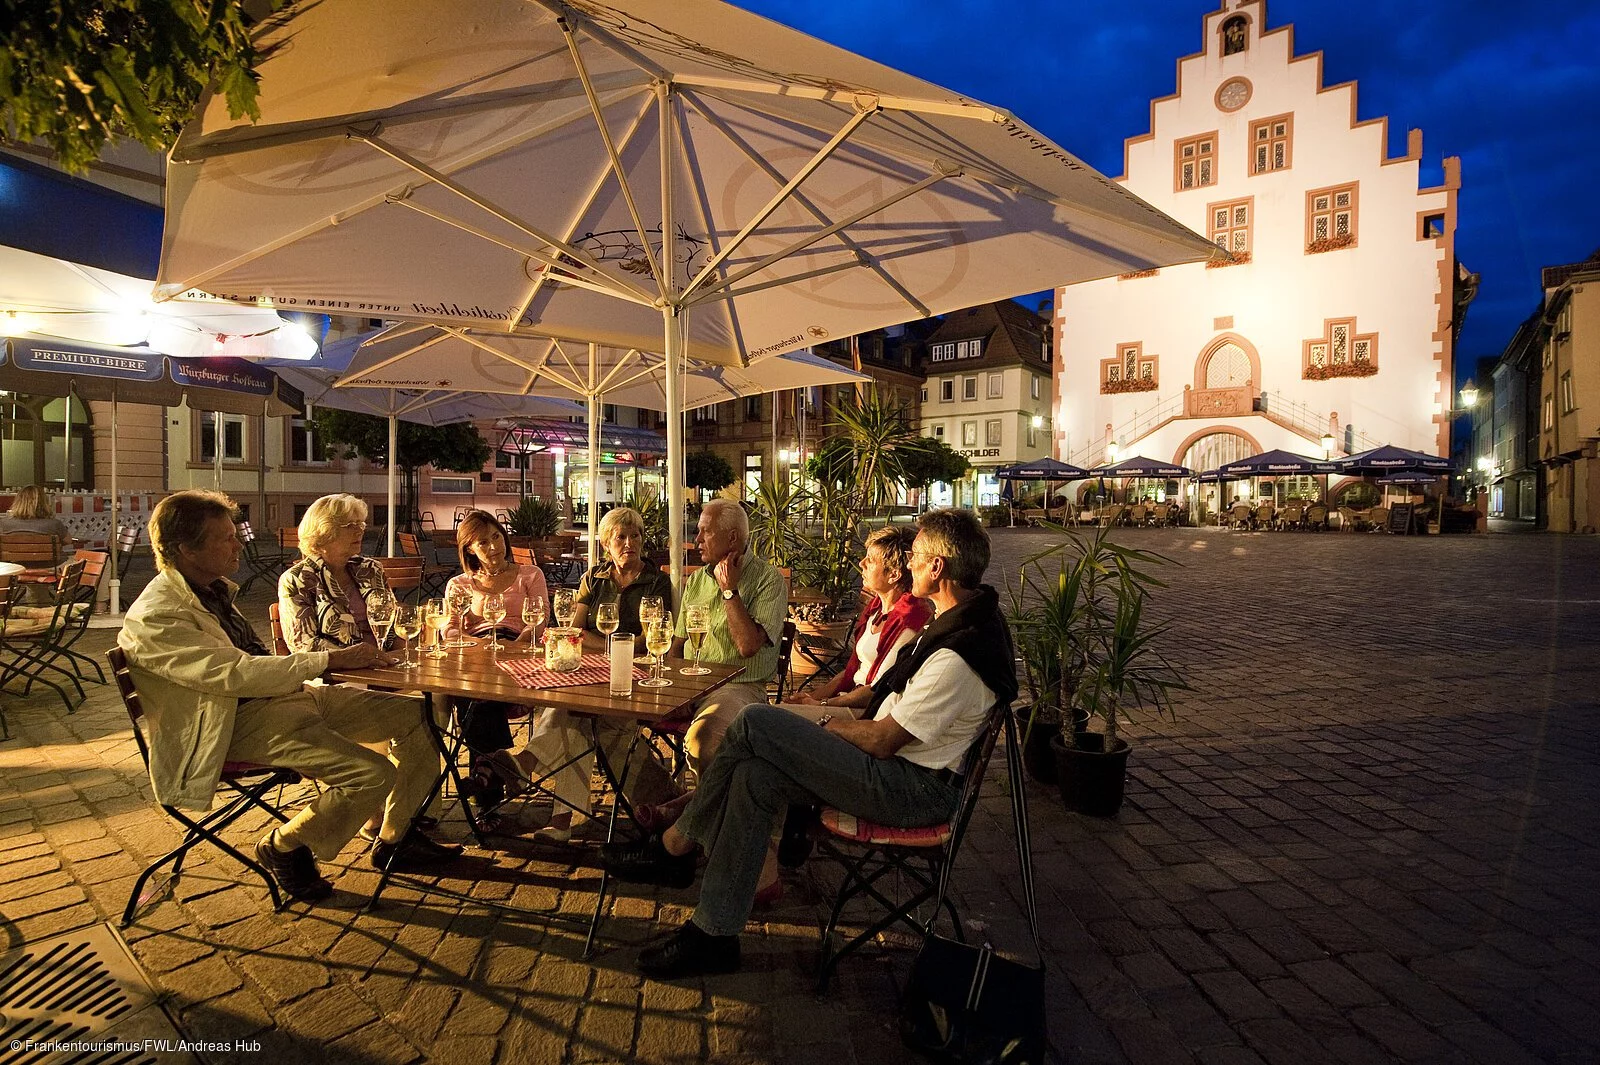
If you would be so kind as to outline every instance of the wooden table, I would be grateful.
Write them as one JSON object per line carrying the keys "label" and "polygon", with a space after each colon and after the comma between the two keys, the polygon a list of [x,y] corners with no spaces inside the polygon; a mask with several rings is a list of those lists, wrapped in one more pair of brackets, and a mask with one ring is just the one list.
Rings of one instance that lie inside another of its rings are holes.
{"label": "wooden table", "polygon": [[[618,813],[625,805],[622,784],[598,740],[598,722],[603,719],[631,721],[646,725],[687,709],[707,693],[728,683],[743,667],[703,662],[708,675],[686,677],[680,669],[690,663],[684,659],[667,658],[669,687],[641,687],[636,680],[630,696],[612,696],[608,683],[526,689],[495,663],[498,659],[526,658],[539,653],[523,649],[492,652],[483,644],[461,650],[452,650],[442,659],[423,658],[420,668],[404,669],[399,666],[329,671],[331,681],[363,684],[376,689],[422,692],[425,703],[424,716],[446,765],[415,815],[419,818],[438,795],[447,779],[453,779],[459,796],[461,780],[457,760],[462,744],[459,730],[446,734],[434,713],[433,696],[443,695],[565,710],[586,719],[590,725],[590,749],[577,757],[591,752],[615,796],[606,834],[609,843],[614,837]],[[602,869],[595,911],[589,923],[584,956],[590,956],[604,905],[608,876]],[[469,805],[462,801],[462,809],[480,846],[488,842]],[[375,905],[392,874],[385,869],[368,905]],[[556,911],[537,911],[546,916],[557,916]],[[555,772],[549,769],[535,786]]]}

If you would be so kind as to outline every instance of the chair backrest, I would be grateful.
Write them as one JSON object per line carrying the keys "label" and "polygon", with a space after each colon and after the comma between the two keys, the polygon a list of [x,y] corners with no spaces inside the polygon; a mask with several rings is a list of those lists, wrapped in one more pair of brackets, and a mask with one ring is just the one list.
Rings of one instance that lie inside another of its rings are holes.
{"label": "chair backrest", "polygon": [[144,530],[141,525],[120,526],[117,537],[117,546],[119,553],[131,552],[138,546]]}
{"label": "chair backrest", "polygon": [[793,647],[797,637],[797,626],[795,620],[785,620],[778,645],[778,658],[776,670],[776,693],[775,702],[783,702],[789,676]]}
{"label": "chair backrest", "polygon": [[511,561],[518,566],[530,566],[536,564],[534,548],[528,547],[518,547],[514,546],[509,549]]}
{"label": "chair backrest", "polygon": [[422,584],[423,559],[414,557],[402,556],[400,557],[379,557],[375,559],[382,569],[391,592],[398,594],[414,591]]}
{"label": "chair backrest", "polygon": [[299,535],[297,527],[282,527],[277,530],[277,537],[279,545],[284,551],[299,551]]}
{"label": "chair backrest", "polygon": [[1239,521],[1247,520],[1251,515],[1251,509],[1248,504],[1236,504],[1231,509],[1232,520]]}
{"label": "chair backrest", "polygon": [[467,507],[455,507],[453,515],[453,522],[457,525],[471,512],[471,508]]}
{"label": "chair backrest", "polygon": [[431,531],[436,530],[437,526],[431,511],[421,511],[418,520],[418,526]]}
{"label": "chair backrest", "polygon": [[1378,506],[1370,509],[1367,518],[1368,522],[1377,527],[1382,528],[1387,526],[1389,514],[1389,509],[1384,506]]}
{"label": "chair backrest", "polygon": [[285,639],[281,618],[280,604],[274,600],[269,607],[269,621],[271,630],[274,655],[284,656],[292,653]]}
{"label": "chair backrest", "polygon": [[78,601],[77,591],[82,583],[87,564],[83,559],[73,559],[62,566],[57,574],[55,585],[58,603],[65,601]]}
{"label": "chair backrest", "polygon": [[97,589],[101,579],[109,564],[109,552],[81,549],[75,552],[73,561],[80,561],[85,564],[79,581],[79,587]]}
{"label": "chair backrest", "polygon": [[397,537],[402,557],[424,557],[421,547],[419,536],[415,533],[399,532]]}
{"label": "chair backrest", "polygon": [[60,549],[60,538],[52,534],[21,532],[0,534],[0,561],[17,563],[29,568],[49,568],[56,565]]}
{"label": "chair backrest", "polygon": [[1306,512],[1306,519],[1313,523],[1321,523],[1326,521],[1328,513],[1326,506],[1319,504],[1315,504],[1308,508]]}
{"label": "chair backrest", "polygon": [[141,721],[143,714],[142,703],[132,678],[125,651],[120,646],[114,645],[105,653],[118,690],[130,719],[133,735],[142,760],[148,771],[149,759],[148,744],[143,732]]}

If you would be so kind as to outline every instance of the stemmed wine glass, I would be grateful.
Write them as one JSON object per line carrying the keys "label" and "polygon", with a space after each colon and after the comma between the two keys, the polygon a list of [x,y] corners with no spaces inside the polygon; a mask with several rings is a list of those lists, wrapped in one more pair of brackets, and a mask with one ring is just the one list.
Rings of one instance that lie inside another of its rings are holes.
{"label": "stemmed wine glass", "polygon": [[596,629],[609,640],[610,636],[618,630],[620,622],[619,617],[618,603],[614,600],[596,604],[595,623]]}
{"label": "stemmed wine glass", "polygon": [[545,621],[545,602],[542,596],[526,596],[523,601],[521,612],[521,617],[524,627],[524,634],[529,636],[530,646],[533,646],[538,634],[537,630]]}
{"label": "stemmed wine glass", "polygon": [[447,597],[447,605],[457,629],[457,638],[451,646],[456,649],[464,649],[472,645],[465,632],[465,622],[471,607],[472,595],[470,588],[458,586],[452,588]]}
{"label": "stemmed wine glass", "polygon": [[646,649],[655,659],[650,677],[640,682],[641,687],[667,687],[671,682],[662,675],[664,667],[664,656],[671,646],[672,638],[672,620],[670,611],[663,610],[660,616],[645,624],[645,641]]}
{"label": "stemmed wine glass", "polygon": [[685,675],[707,675],[712,671],[700,665],[700,658],[704,642],[710,628],[709,610],[703,605],[689,605],[684,608],[683,614],[688,642],[694,652],[694,665],[689,667],[680,667],[679,672]]}
{"label": "stemmed wine glass", "polygon": [[640,601],[639,614],[640,624],[642,628],[646,627],[653,621],[661,617],[664,607],[663,599],[659,596],[643,596]]}
{"label": "stemmed wine glass", "polygon": [[446,645],[446,636],[452,622],[452,618],[447,599],[434,599],[429,602],[428,624],[434,628],[435,632],[432,646],[426,656],[433,659],[441,659],[447,657]]}
{"label": "stemmed wine glass", "polygon": [[499,642],[499,624],[504,621],[507,612],[503,594],[489,593],[482,596],[481,615],[490,626],[491,640],[488,648],[492,651],[500,651],[503,645]]}
{"label": "stemmed wine glass", "polygon": [[378,649],[385,650],[394,621],[395,602],[392,598],[385,595],[373,599],[367,606],[368,623],[375,637]]}
{"label": "stemmed wine glass", "polygon": [[417,637],[421,630],[422,620],[416,608],[407,604],[397,604],[394,615],[394,631],[406,642],[405,659],[400,663],[401,667],[408,670],[418,668],[421,663],[412,657],[412,647],[409,642]]}
{"label": "stemmed wine glass", "polygon": [[558,589],[552,595],[552,613],[558,625],[563,628],[568,627],[575,608],[575,592],[571,589]]}

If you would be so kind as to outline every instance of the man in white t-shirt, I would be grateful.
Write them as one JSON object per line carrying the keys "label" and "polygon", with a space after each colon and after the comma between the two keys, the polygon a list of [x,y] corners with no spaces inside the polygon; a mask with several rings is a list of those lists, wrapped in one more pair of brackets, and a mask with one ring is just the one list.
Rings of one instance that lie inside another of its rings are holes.
{"label": "man in white t-shirt", "polygon": [[738,935],[748,920],[773,824],[787,804],[824,804],[894,827],[920,827],[950,819],[960,798],[962,760],[997,700],[1008,704],[1017,694],[1011,639],[994,589],[980,583],[990,555],[987,533],[971,511],[945,510],[924,513],[910,558],[913,594],[932,602],[937,616],[875,685],[872,709],[864,720],[824,717],[820,724],[764,703],[748,706],[730,728],[678,823],[641,843],[605,845],[601,861],[618,878],[683,887],[693,881],[698,847],[709,855],[700,897],[692,919],[665,943],[640,953],[640,971],[663,979],[736,970],[740,962]]}

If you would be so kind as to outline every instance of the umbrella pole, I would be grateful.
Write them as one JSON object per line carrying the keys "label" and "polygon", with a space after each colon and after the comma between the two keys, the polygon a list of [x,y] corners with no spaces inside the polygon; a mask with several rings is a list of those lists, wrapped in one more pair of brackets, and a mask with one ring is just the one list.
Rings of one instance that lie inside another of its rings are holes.
{"label": "umbrella pole", "polygon": [[679,378],[684,340],[681,317],[673,307],[663,309],[665,332],[665,375],[667,418],[667,457],[666,485],[668,508],[669,544],[671,576],[675,591],[681,597],[684,559],[684,507],[683,492],[684,462],[682,432],[682,401]]}
{"label": "umbrella pole", "polygon": [[391,557],[395,556],[397,487],[396,480],[398,465],[398,416],[391,412],[388,418],[388,468],[386,478],[387,527],[386,532],[386,555]]}
{"label": "umbrella pole", "polygon": [[588,438],[589,460],[589,493],[587,513],[588,537],[587,565],[591,568],[597,565],[598,527],[599,518],[598,495],[600,480],[600,434],[602,414],[601,398],[596,389],[598,375],[599,347],[597,343],[591,342],[588,346],[589,353]]}
{"label": "umbrella pole", "polygon": [[111,615],[119,615],[121,611],[119,567],[119,537],[120,533],[118,471],[118,404],[116,388],[113,384],[111,399],[110,449],[111,456],[110,497],[110,532],[109,543],[110,587],[109,608]]}

